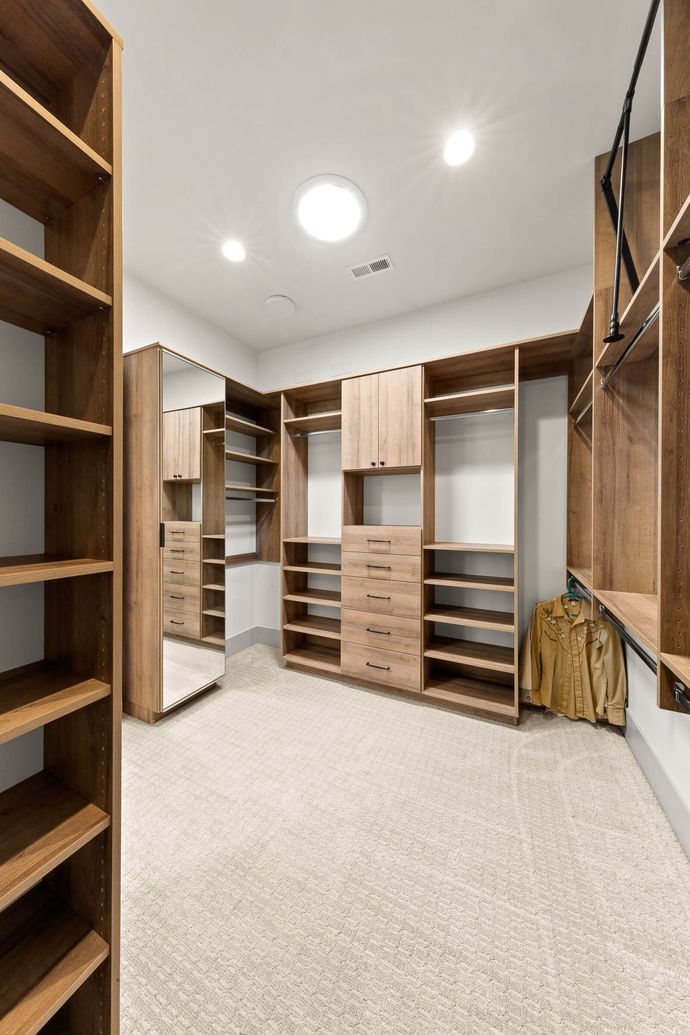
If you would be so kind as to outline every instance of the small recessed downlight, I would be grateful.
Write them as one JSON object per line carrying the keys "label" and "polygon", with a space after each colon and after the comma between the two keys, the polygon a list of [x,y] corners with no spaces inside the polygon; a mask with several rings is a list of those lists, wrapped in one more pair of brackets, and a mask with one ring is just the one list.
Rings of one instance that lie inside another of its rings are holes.
{"label": "small recessed downlight", "polygon": [[475,139],[472,133],[465,129],[460,129],[452,133],[447,139],[444,150],[444,159],[449,166],[458,166],[466,162],[473,155],[475,148]]}
{"label": "small recessed downlight", "polygon": [[323,175],[309,179],[299,188],[293,199],[293,206],[297,220],[304,231],[315,240],[332,243],[348,239],[362,226],[366,213],[366,201],[360,189],[352,182],[342,177],[333,175]]}
{"label": "small recessed downlight", "polygon": [[224,257],[230,261],[235,262],[241,262],[245,260],[246,256],[246,250],[243,244],[239,240],[231,239],[224,242],[222,249]]}

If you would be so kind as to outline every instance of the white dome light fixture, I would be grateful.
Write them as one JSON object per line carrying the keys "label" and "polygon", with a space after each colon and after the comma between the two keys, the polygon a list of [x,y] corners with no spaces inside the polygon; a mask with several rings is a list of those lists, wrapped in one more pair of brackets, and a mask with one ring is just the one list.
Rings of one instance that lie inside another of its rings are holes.
{"label": "white dome light fixture", "polygon": [[300,186],[293,198],[293,207],[297,221],[306,234],[313,239],[323,242],[332,243],[343,241],[353,236],[363,224],[367,210],[366,201],[362,192],[355,184],[343,177],[332,175],[321,175],[308,180]]}
{"label": "white dome light fixture", "polygon": [[444,150],[444,160],[450,166],[455,167],[464,164],[473,154],[475,150],[475,139],[472,133],[465,129],[460,129],[453,132],[447,139]]}
{"label": "white dome light fixture", "polygon": [[246,259],[246,250],[243,244],[239,240],[231,239],[225,241],[222,247],[222,253],[227,260],[237,263],[242,262]]}
{"label": "white dome light fixture", "polygon": [[278,318],[287,318],[295,315],[296,307],[294,300],[288,296],[280,295],[272,295],[265,299],[264,306],[266,311],[271,317]]}

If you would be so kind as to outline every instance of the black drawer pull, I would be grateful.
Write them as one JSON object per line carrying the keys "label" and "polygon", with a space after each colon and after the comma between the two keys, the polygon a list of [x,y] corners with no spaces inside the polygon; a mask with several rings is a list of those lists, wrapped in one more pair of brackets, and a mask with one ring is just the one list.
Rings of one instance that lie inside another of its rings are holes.
{"label": "black drawer pull", "polygon": [[184,571],[182,570],[177,571],[179,570],[170,569],[170,572],[168,573],[175,574],[184,574]]}
{"label": "black drawer pull", "polygon": [[182,595],[170,594],[170,598],[173,599],[180,600],[184,600],[186,596]]}
{"label": "black drawer pull", "polygon": [[367,598],[376,599],[387,600],[391,600],[390,596],[379,595],[375,594],[367,594]]}
{"label": "black drawer pull", "polygon": [[378,630],[367,626],[366,630],[367,632],[376,634],[381,635],[391,635],[391,631]]}
{"label": "black drawer pull", "polygon": [[366,567],[377,569],[390,571],[392,566],[386,565],[382,565],[370,563],[367,563]]}
{"label": "black drawer pull", "polygon": [[388,539],[375,539],[369,538],[365,541],[373,543],[386,543],[390,544],[392,540]]}
{"label": "black drawer pull", "polygon": [[184,535],[184,531],[180,530],[169,530],[171,535]]}
{"label": "black drawer pull", "polygon": [[169,624],[174,624],[183,625],[186,623],[183,621],[169,620]]}
{"label": "black drawer pull", "polygon": [[170,548],[170,552],[178,553],[182,553],[183,554],[185,552],[184,549],[174,548]]}
{"label": "black drawer pull", "polygon": [[368,662],[367,661],[366,666],[369,667],[380,670],[390,671],[390,666],[386,666],[378,665]]}

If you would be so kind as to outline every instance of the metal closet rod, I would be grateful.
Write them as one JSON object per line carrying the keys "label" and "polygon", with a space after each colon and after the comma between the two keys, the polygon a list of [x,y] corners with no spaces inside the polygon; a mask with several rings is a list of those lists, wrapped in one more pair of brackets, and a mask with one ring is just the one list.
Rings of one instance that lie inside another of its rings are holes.
{"label": "metal closet rod", "polygon": [[660,311],[660,304],[657,302],[651,312],[637,331],[621,355],[605,376],[601,378],[601,388],[606,389],[618,371],[628,359],[632,352],[659,317]]}
{"label": "metal closet rod", "polygon": [[308,437],[316,435],[328,434],[340,432],[342,428],[331,428],[333,429],[328,429],[309,431],[300,431],[292,432],[292,438],[299,438]]}
{"label": "metal closet rod", "polygon": [[657,665],[656,661],[627,631],[624,626],[615,619],[606,608],[605,605],[600,603],[599,608],[600,614],[615,627],[624,641],[655,674],[657,671]]}
{"label": "metal closet rod", "polygon": [[225,500],[230,501],[249,502],[258,503],[275,504],[277,499],[272,499],[260,497],[244,496],[229,496],[225,495]]}
{"label": "metal closet rod", "polygon": [[496,407],[491,409],[484,409],[453,414],[433,416],[429,418],[429,422],[439,422],[447,420],[452,420],[461,418],[489,413],[501,412],[504,410],[513,410],[515,407]]}

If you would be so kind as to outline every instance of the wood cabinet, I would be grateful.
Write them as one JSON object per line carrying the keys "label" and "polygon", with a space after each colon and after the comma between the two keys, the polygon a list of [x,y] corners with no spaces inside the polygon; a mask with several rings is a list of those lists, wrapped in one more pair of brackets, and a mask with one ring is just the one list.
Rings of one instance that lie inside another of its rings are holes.
{"label": "wood cabinet", "polygon": [[356,471],[360,470],[413,468],[421,466],[423,409],[421,365],[345,380],[342,385],[342,470]]}
{"label": "wood cabinet", "polygon": [[162,427],[163,481],[199,481],[201,477],[201,413],[200,406],[163,412]]}

